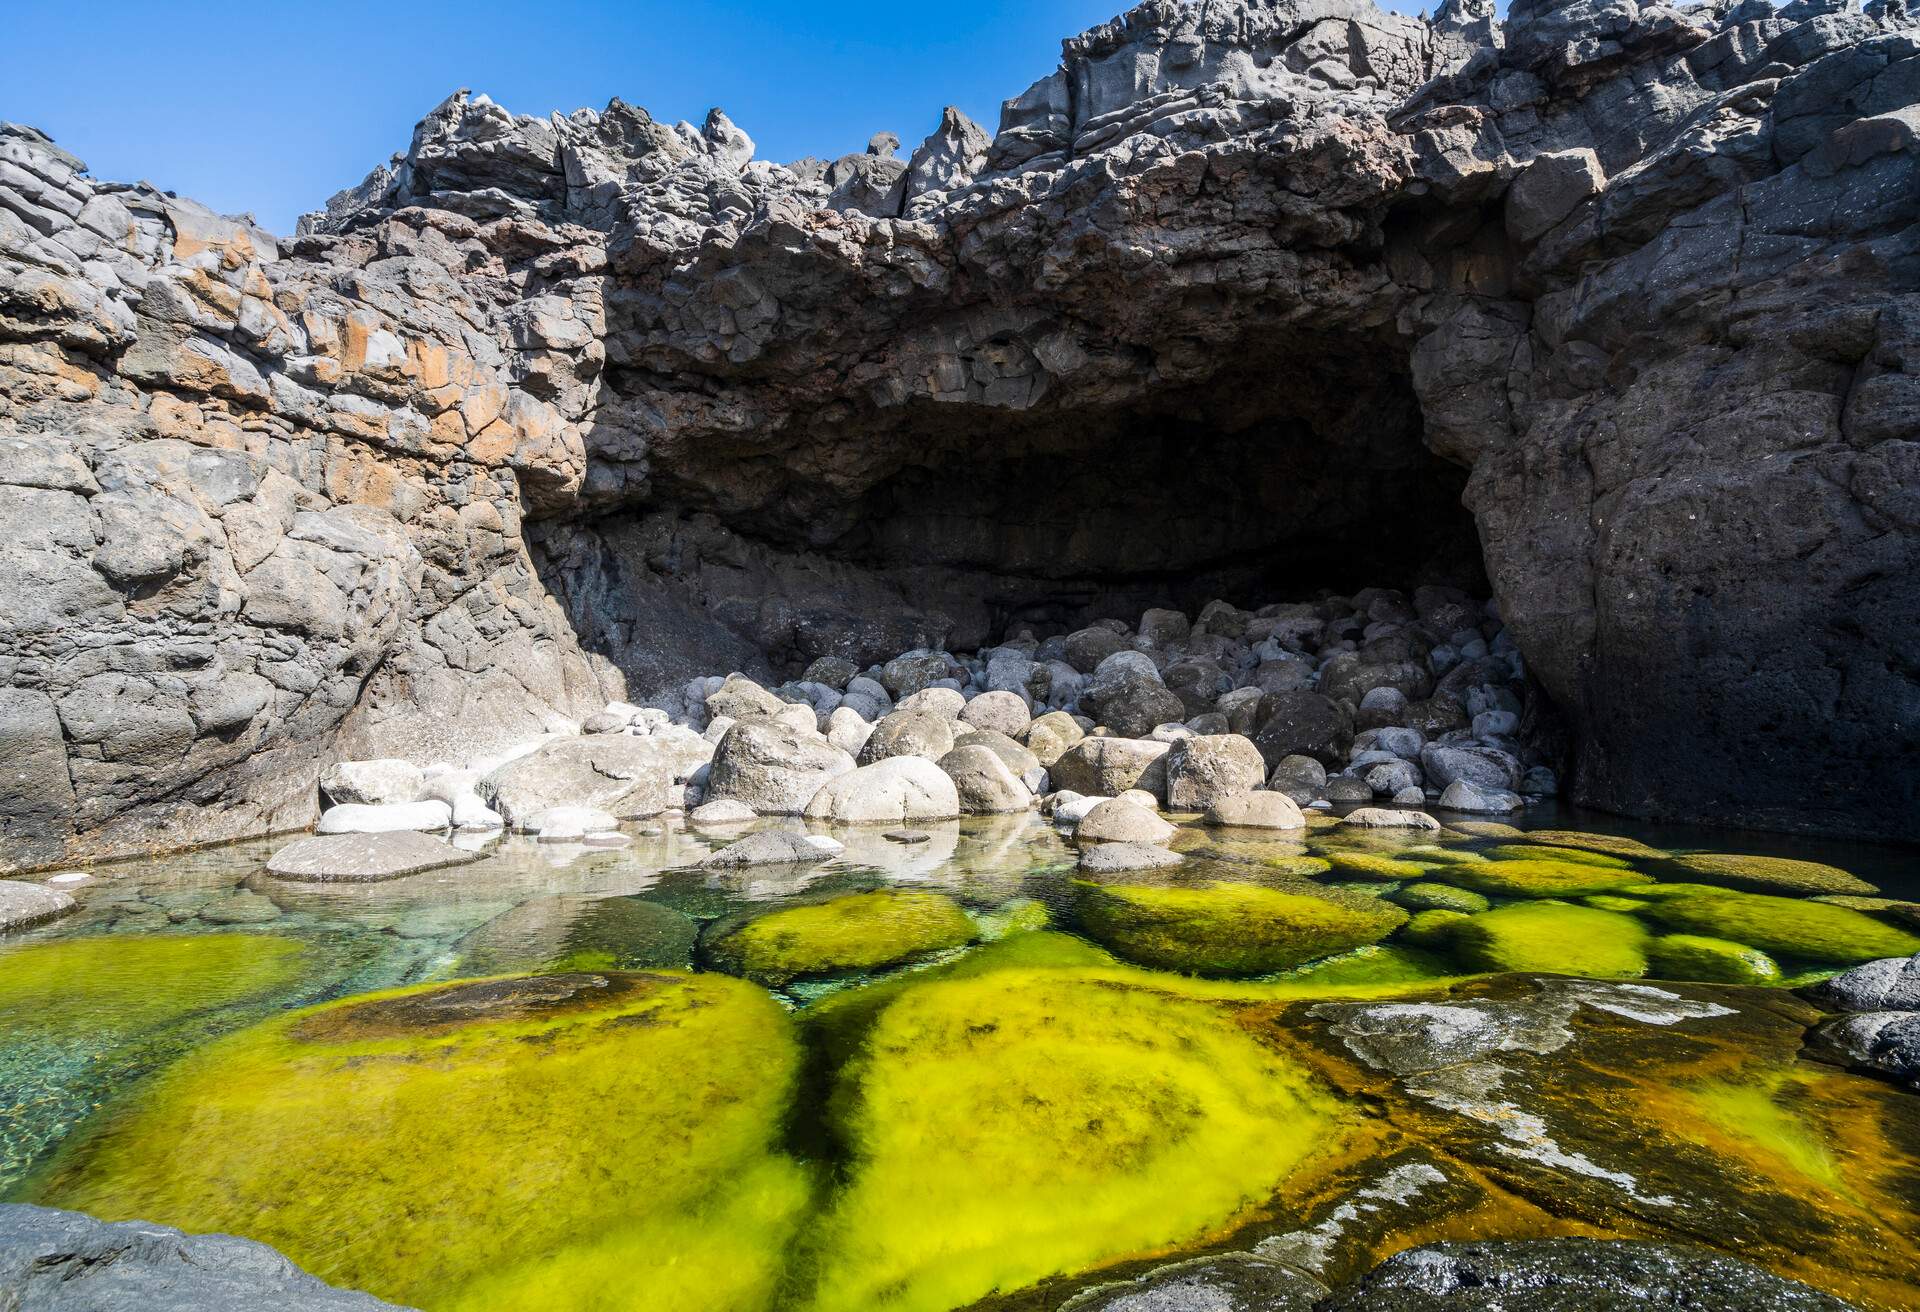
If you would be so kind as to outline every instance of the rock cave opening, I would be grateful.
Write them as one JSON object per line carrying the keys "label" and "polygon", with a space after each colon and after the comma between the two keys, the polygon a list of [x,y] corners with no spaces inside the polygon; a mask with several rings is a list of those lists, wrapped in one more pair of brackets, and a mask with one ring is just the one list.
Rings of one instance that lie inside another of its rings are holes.
{"label": "rock cave opening", "polygon": [[[1474,521],[1462,502],[1467,471],[1429,451],[1403,345],[1381,340],[1278,338],[1141,366],[1169,379],[1107,405],[1018,395],[1019,406],[925,400],[855,406],[840,397],[734,449],[721,444],[644,481],[645,495],[580,519],[532,526],[548,587],[566,603],[584,644],[611,659],[639,695],[662,691],[695,674],[711,673],[716,642],[742,667],[790,678],[822,654],[875,663],[919,645],[969,652],[1029,631],[1039,638],[1162,605],[1194,614],[1216,597],[1247,608],[1369,588],[1448,584],[1482,597],[1489,590]],[[963,361],[987,376],[992,360]]]}

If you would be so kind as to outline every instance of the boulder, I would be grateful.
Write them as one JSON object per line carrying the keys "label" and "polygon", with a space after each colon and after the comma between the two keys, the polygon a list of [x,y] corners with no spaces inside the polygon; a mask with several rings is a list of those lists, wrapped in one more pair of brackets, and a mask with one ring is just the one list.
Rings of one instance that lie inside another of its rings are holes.
{"label": "boulder", "polygon": [[750,823],[758,817],[756,811],[744,802],[732,799],[720,799],[704,803],[689,812],[687,818],[690,824],[707,827]]}
{"label": "boulder", "polygon": [[898,713],[928,713],[950,720],[961,717],[968,703],[963,694],[951,687],[929,687],[900,699],[895,708]]}
{"label": "boulder", "polygon": [[1185,736],[1174,743],[1166,757],[1167,805],[1177,811],[1204,811],[1224,798],[1253,791],[1264,785],[1268,769],[1258,748],[1248,738],[1235,734]]}
{"label": "boulder", "polygon": [[1180,854],[1158,846],[1129,842],[1112,842],[1093,845],[1082,852],[1078,862],[1079,869],[1090,874],[1109,874],[1165,868],[1181,865],[1184,859]]}
{"label": "boulder", "polygon": [[719,689],[706,697],[704,703],[711,717],[725,716],[736,720],[775,716],[787,704],[759,684],[741,674],[736,673],[728,676]]}
{"label": "boulder", "polygon": [[1442,790],[1436,804],[1440,809],[1472,814],[1504,814],[1520,810],[1525,805],[1518,794],[1498,789],[1483,789],[1464,779],[1455,779]]}
{"label": "boulder", "polygon": [[591,807],[562,806],[545,809],[524,818],[517,828],[533,833],[543,842],[569,842],[578,841],[592,835],[608,834],[618,829],[619,820],[610,813]]}
{"label": "boulder", "polygon": [[598,735],[552,742],[489,773],[479,782],[480,795],[511,824],[518,824],[519,818],[555,806],[590,806],[609,812],[622,819],[640,819],[655,815],[680,801],[669,793],[688,750],[679,740],[646,738],[623,735]]}
{"label": "boulder", "polygon": [[935,761],[953,749],[955,737],[953,718],[929,711],[898,709],[881,719],[866,740],[857,756],[858,764],[864,766],[898,756],[913,756]]}
{"label": "boulder", "polygon": [[799,815],[823,784],[856,768],[854,757],[816,733],[799,731],[776,722],[738,722],[717,745],[708,781],[708,801],[733,800],[747,805],[760,815]]}
{"label": "boulder", "polygon": [[39,884],[16,880],[0,880],[0,933],[26,928],[57,918],[76,909],[76,900],[67,893]]}
{"label": "boulder", "polygon": [[1408,829],[1438,832],[1443,828],[1436,819],[1422,811],[1372,807],[1364,807],[1352,811],[1341,819],[1343,824],[1361,828],[1378,829]]}
{"label": "boulder", "polygon": [[315,828],[318,834],[351,834],[414,831],[444,831],[452,826],[452,810],[445,802],[431,801],[384,804],[345,804],[332,807],[322,814]]}
{"label": "boulder", "polygon": [[749,835],[712,853],[699,862],[700,867],[710,869],[730,869],[757,866],[800,866],[816,864],[829,859],[833,854],[806,840],[807,836],[783,830],[768,830]]}
{"label": "boulder", "polygon": [[973,728],[991,730],[1016,739],[1028,730],[1032,717],[1025,699],[1012,691],[989,691],[967,701],[958,718]]}
{"label": "boulder", "polygon": [[1009,767],[1002,757],[987,746],[968,745],[956,747],[938,760],[938,767],[950,777],[957,791],[960,809],[964,814],[999,814],[1021,812],[1030,809],[1033,795],[1027,786]]}
{"label": "boulder", "polygon": [[394,757],[373,760],[337,762],[321,774],[320,782],[321,792],[335,805],[354,804],[377,805],[415,802],[426,796],[422,769],[410,762]]}
{"label": "boulder", "polygon": [[1830,1009],[1843,1012],[1920,1011],[1920,954],[1910,957],[1881,958],[1855,967],[1811,987],[1807,995]]}
{"label": "boulder", "polygon": [[1231,794],[1217,799],[1207,808],[1207,819],[1210,824],[1237,827],[1289,830],[1304,829],[1306,821],[1299,807],[1286,793],[1262,790]]}
{"label": "boulder", "polygon": [[1066,663],[1079,673],[1092,674],[1105,659],[1128,648],[1125,639],[1108,627],[1096,625],[1068,634],[1064,644],[1064,658]]}
{"label": "boulder", "polygon": [[1166,688],[1151,658],[1137,651],[1120,651],[1102,660],[1081,698],[1082,704],[1097,721],[1122,737],[1136,737],[1147,734],[1158,725],[1181,720],[1188,714],[1180,698]]}
{"label": "boulder", "polygon": [[280,878],[308,882],[374,882],[472,862],[482,859],[480,853],[465,851],[435,837],[415,832],[393,832],[367,835],[349,834],[312,837],[298,840],[276,851],[266,864],[266,871]]}
{"label": "boulder", "polygon": [[1024,734],[1018,735],[1027,747],[1033,751],[1040,764],[1050,770],[1058,758],[1087,735],[1076,720],[1064,711],[1051,711],[1036,718],[1027,726]]}
{"label": "boulder", "polygon": [[1089,810],[1074,829],[1074,840],[1083,845],[1097,843],[1128,843],[1155,846],[1162,845],[1177,832],[1176,827],[1163,819],[1156,813],[1118,797],[1100,802]]}
{"label": "boulder", "polygon": [[1166,791],[1166,774],[1163,759],[1170,749],[1170,744],[1149,740],[1097,736],[1084,738],[1065,751],[1048,768],[1054,787],[1090,795],[1113,796],[1137,786],[1163,799]]}
{"label": "boulder", "polygon": [[1421,751],[1421,764],[1429,783],[1443,789],[1457,780],[1464,780],[1479,789],[1498,791],[1517,791],[1525,774],[1516,758],[1501,750],[1480,744],[1449,744],[1429,743]]}
{"label": "boulder", "polygon": [[889,757],[833,778],[822,786],[805,809],[806,818],[844,823],[871,824],[952,819],[961,814],[959,793],[953,779],[933,761],[918,755]]}
{"label": "boulder", "polygon": [[1252,739],[1270,768],[1284,759],[1297,754],[1311,757],[1326,765],[1344,764],[1353,736],[1352,720],[1344,706],[1320,694],[1307,691],[1269,693],[1262,698],[1258,713],[1260,724]]}
{"label": "boulder", "polygon": [[20,1204],[0,1204],[0,1306],[31,1312],[316,1312],[404,1312],[363,1293],[334,1288],[307,1274],[273,1248],[227,1234],[189,1235],[174,1228],[143,1221],[105,1222],[82,1213]]}
{"label": "boulder", "polygon": [[897,701],[927,688],[948,676],[949,661],[944,653],[921,650],[902,654],[887,662],[881,672],[879,681],[889,695]]}

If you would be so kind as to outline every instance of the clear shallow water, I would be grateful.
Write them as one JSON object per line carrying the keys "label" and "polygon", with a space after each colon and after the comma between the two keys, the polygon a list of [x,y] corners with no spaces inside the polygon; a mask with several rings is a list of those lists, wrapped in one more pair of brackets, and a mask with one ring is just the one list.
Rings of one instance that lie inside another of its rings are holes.
{"label": "clear shallow water", "polygon": [[[1177,871],[1079,881],[1070,848],[1036,817],[930,825],[928,843],[904,847],[871,830],[832,830],[848,851],[825,867],[705,874],[690,864],[738,835],[670,832],[614,851],[499,839],[477,864],[369,886],[293,884],[260,873],[277,840],[94,869],[77,914],[0,947],[0,1180],[8,1197],[251,1235],[275,1244],[323,1277],[424,1307],[765,1308],[1056,1306],[1089,1280],[1223,1245],[1314,1252],[1327,1279],[1409,1243],[1457,1235],[1656,1232],[1715,1243],[1874,1306],[1911,1305],[1920,1183],[1920,1097],[1801,1057],[1806,1009],[1785,993],[1720,992],[1723,1016],[1614,1036],[1601,1012],[1579,1034],[1596,1052],[1532,1043],[1488,1111],[1361,1063],[1320,1004],[1510,987],[1473,978],[1498,965],[1647,979],[1718,979],[1765,964],[1786,984],[1907,945],[1901,913],[1699,889],[1670,856],[1695,849],[1819,860],[1897,897],[1920,896],[1911,858],[1887,849],[1625,825],[1607,818],[1532,811],[1528,828],[1620,835],[1657,851],[1550,850],[1504,835],[1182,830]],[[1343,1200],[1408,1167],[1410,1153],[1446,1187],[1384,1210],[1377,1233],[1321,1233]],[[1546,1143],[1473,1138],[1516,1117],[1539,1120]],[[540,982],[445,987],[531,971]]]}

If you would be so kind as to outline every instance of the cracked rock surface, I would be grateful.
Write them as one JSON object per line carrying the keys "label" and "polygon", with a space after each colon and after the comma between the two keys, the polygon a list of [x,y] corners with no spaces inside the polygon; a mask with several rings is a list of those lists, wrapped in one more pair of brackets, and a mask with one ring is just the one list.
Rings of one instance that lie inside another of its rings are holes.
{"label": "cracked rock surface", "polygon": [[536,120],[461,91],[422,119],[407,149],[282,238],[147,186],[103,182],[33,128],[0,127],[0,748],[0,870],[305,827],[323,769],[339,759],[474,760],[628,698],[665,705],[690,676],[727,668],[788,678],[822,657],[865,663],[914,648],[977,649],[1022,623],[1064,631],[1142,606],[1478,573],[1482,564],[1510,633],[1575,732],[1574,798],[1630,814],[1879,836],[1909,835],[1920,792],[1912,735],[1920,469],[1915,209],[1920,193],[1920,37],[1897,5],[1550,3],[1450,0],[1431,21],[1383,13],[1364,0],[1154,0],[1064,43],[1060,69],[1008,102],[992,136],[953,110],[913,149],[883,131],[863,155],[774,165],[724,113],[670,126],[625,103]]}

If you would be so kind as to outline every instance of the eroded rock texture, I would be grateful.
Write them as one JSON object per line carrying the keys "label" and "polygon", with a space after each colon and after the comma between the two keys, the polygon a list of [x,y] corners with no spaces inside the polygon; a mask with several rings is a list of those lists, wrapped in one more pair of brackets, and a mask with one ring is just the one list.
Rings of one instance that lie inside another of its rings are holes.
{"label": "eroded rock texture", "polygon": [[1920,798],[1915,562],[1920,480],[1916,239],[1920,39],[1896,8],[1516,3],[1504,24],[1473,0],[1423,22],[1351,0],[1155,0],[1066,43],[1060,70],[1008,103],[992,139],[956,111],[905,157],[887,132],[859,157],[770,165],[724,114],[670,127],[625,104],[536,121],[460,92],[422,121],[408,150],[282,240],[147,187],[100,183],[32,129],[0,128],[0,684],[0,866],[20,867],[306,824],[318,771],[340,756],[460,760],[626,696],[663,698],[690,675],[983,643],[1018,625],[1064,625],[1143,604],[1466,577],[1483,565],[1532,669],[1577,728],[1576,796],[1631,813],[1909,837]]}

